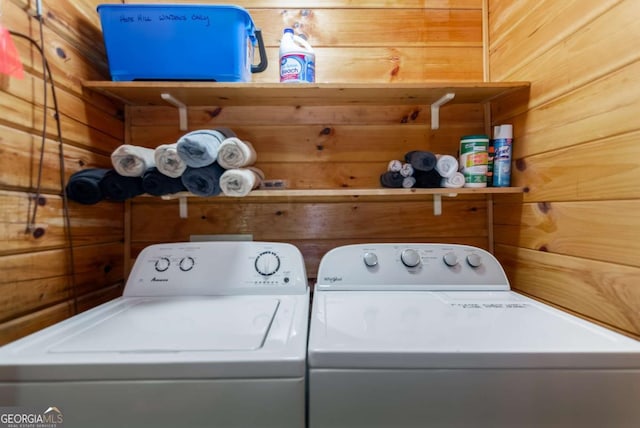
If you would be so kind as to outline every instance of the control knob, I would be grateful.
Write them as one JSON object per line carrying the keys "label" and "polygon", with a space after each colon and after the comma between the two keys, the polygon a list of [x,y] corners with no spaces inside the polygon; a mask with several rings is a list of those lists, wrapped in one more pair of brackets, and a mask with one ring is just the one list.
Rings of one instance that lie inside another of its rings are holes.
{"label": "control knob", "polygon": [[170,262],[169,258],[165,257],[160,257],[155,263],[155,270],[159,272],[163,272],[167,270],[170,266]]}
{"label": "control knob", "polygon": [[193,268],[195,264],[195,260],[192,257],[189,256],[182,258],[179,263],[179,267],[181,271],[189,271]]}
{"label": "control knob", "polygon": [[378,263],[378,259],[376,253],[366,252],[363,257],[364,264],[368,267],[373,267],[377,265]]}
{"label": "control knob", "polygon": [[404,249],[401,254],[401,260],[404,265],[408,267],[417,267],[420,263],[420,255],[416,250],[412,249]]}
{"label": "control knob", "polygon": [[472,253],[468,255],[466,259],[468,264],[473,268],[477,268],[481,266],[482,264],[482,260],[481,256],[476,253]]}
{"label": "control knob", "polygon": [[450,267],[456,266],[458,263],[458,258],[456,254],[452,252],[448,252],[443,256],[443,260],[446,265]]}
{"label": "control knob", "polygon": [[280,260],[279,256],[275,253],[271,251],[264,251],[257,256],[255,262],[255,268],[258,273],[264,276],[269,276],[275,274],[279,270],[280,266]]}

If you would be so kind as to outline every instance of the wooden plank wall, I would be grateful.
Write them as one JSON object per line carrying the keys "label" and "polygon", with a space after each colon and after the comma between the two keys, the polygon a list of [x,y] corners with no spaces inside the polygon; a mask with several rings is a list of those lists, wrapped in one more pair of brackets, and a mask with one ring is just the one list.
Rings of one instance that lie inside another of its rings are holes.
{"label": "wooden plank wall", "polygon": [[633,0],[576,0],[559,2],[551,0],[528,0],[509,2],[489,0],[490,66],[491,80],[531,80],[531,90],[528,101],[513,98],[496,105],[493,111],[493,123],[514,123],[515,184],[528,188],[522,203],[509,201],[495,203],[495,230],[496,254],[506,266],[508,274],[517,289],[640,339],[640,210],[640,122],[637,117],[640,110],[640,51],[636,48],[640,42],[640,2]]}
{"label": "wooden plank wall", "polygon": [[[59,161],[60,149],[57,136],[51,89],[47,95],[47,109],[44,105],[43,74],[39,52],[25,39],[12,37],[26,69],[23,80],[0,75],[0,229],[0,273],[0,345],[68,317],[74,313],[73,295],[78,298],[78,310],[84,310],[120,294],[124,277],[123,238],[123,204],[106,204],[90,207],[74,204],[70,205],[76,293],[72,290],[69,243],[65,232]],[[75,171],[89,167],[109,167],[109,152],[122,142],[124,129],[122,108],[114,105],[110,100],[94,94],[84,94],[80,82],[85,79],[103,80],[108,78],[100,27],[94,7],[102,1],[43,0],[44,50],[54,78],[60,110],[66,178]],[[40,42],[39,24],[35,17],[35,1],[7,0],[2,2],[0,21],[5,28],[27,35]],[[40,199],[35,199],[43,122],[47,118]],[[35,203],[39,204],[34,229],[27,231],[27,221]]]}
{"label": "wooden plank wall", "polygon": [[[356,2],[345,0],[301,1],[249,0],[242,3],[263,32],[270,64],[267,72],[254,75],[255,82],[278,82],[278,47],[283,27],[291,26],[304,33],[316,51],[317,82],[347,82],[380,83],[438,81],[482,81],[482,0],[409,0],[403,1],[369,0]],[[258,153],[257,166],[264,170],[268,178],[285,178],[290,188],[379,187],[379,177],[390,160],[402,157],[408,150],[419,149],[455,154],[461,136],[484,131],[484,114],[481,105],[463,105],[442,108],[442,129],[431,131],[429,106],[418,105],[363,107],[305,107],[302,99],[300,107],[227,107],[211,106],[189,109],[189,129],[230,126],[240,137],[253,143]],[[433,217],[432,200],[362,202],[358,197],[341,201],[292,201],[256,202],[202,200],[190,199],[188,219],[178,219],[178,203],[138,197],[132,204],[132,257],[150,243],[189,240],[191,234],[252,234],[254,239],[290,242],[298,246],[306,258],[308,275],[314,279],[321,255],[335,246],[359,242],[427,241],[468,243],[486,248],[488,244],[487,210],[484,196],[468,196],[444,201],[443,216]],[[129,141],[133,144],[151,147],[176,141],[184,132],[179,130],[175,108],[136,107],[129,109]]]}

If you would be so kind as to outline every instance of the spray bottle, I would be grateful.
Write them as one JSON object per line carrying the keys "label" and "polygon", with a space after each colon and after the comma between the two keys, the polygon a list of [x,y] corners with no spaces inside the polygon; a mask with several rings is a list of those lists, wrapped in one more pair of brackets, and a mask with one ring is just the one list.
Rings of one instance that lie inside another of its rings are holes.
{"label": "spray bottle", "polygon": [[295,35],[292,28],[285,28],[281,42],[279,51],[280,59],[280,82],[287,83],[315,83],[315,55],[311,46],[306,40],[299,36]]}
{"label": "spray bottle", "polygon": [[507,124],[494,127],[494,153],[493,180],[493,187],[509,187],[510,185],[512,151],[513,135],[513,128],[511,124]]}

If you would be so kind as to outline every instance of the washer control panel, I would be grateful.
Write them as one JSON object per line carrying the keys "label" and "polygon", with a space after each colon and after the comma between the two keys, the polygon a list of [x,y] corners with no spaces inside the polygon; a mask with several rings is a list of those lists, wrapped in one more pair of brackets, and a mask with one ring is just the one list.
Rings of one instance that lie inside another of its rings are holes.
{"label": "washer control panel", "polygon": [[333,249],[326,254],[321,261],[318,274],[317,289],[370,290],[510,290],[508,281],[503,269],[495,257],[483,249],[471,246],[452,244],[416,244],[369,244],[349,245]]}
{"label": "washer control panel", "polygon": [[225,295],[250,294],[304,294],[307,288],[307,280],[304,262],[300,251],[293,245],[282,243],[252,242],[204,242],[165,244],[152,245],[144,249],[137,258],[126,285],[124,295],[129,296]]}

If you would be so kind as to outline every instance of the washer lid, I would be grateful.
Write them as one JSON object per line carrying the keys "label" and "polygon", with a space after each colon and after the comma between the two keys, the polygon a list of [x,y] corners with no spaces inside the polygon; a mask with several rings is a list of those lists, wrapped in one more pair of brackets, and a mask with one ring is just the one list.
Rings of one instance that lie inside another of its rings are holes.
{"label": "washer lid", "polygon": [[314,298],[309,344],[309,363],[312,368],[445,368],[622,367],[640,368],[640,343],[510,291],[492,292],[357,292],[317,291]]}
{"label": "washer lid", "polygon": [[48,353],[101,353],[110,352],[131,353],[154,352],[217,351],[257,350],[263,345],[279,304],[278,299],[269,297],[247,300],[219,297],[214,299],[210,298],[192,299],[134,300],[122,305],[121,310],[98,320],[55,344],[48,349]]}

